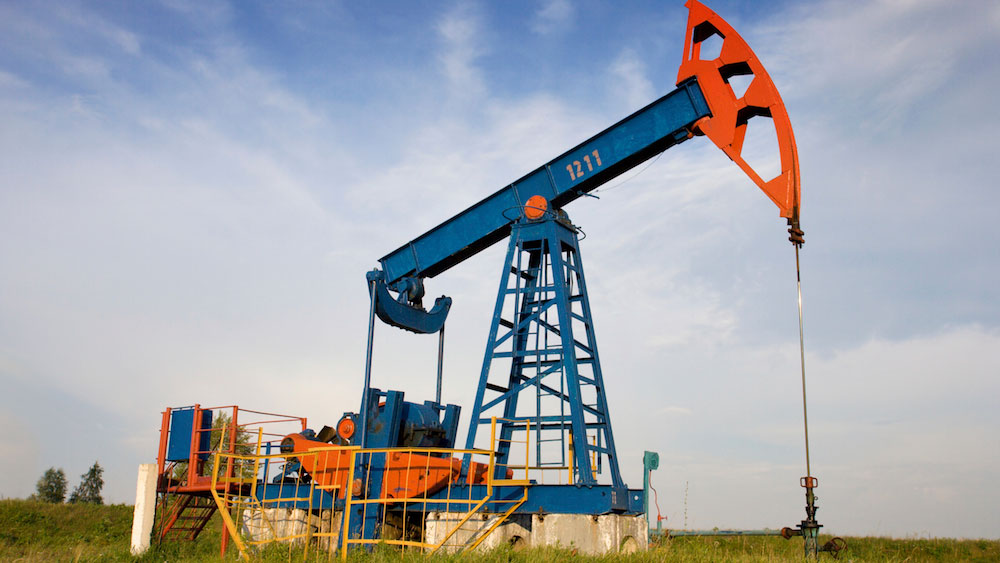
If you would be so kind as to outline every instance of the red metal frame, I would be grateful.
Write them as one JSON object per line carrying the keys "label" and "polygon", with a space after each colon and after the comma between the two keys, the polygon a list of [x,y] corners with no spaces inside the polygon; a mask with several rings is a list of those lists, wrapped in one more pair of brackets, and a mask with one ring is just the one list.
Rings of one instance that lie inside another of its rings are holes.
{"label": "red metal frame", "polygon": [[[159,480],[158,491],[174,494],[205,493],[211,491],[211,475],[204,475],[205,461],[199,456],[214,453],[211,451],[198,449],[202,432],[213,432],[211,428],[202,429],[200,422],[204,412],[226,410],[230,412],[231,422],[227,427],[228,433],[228,442],[222,453],[236,454],[236,440],[239,432],[246,431],[250,428],[285,423],[298,423],[301,431],[307,428],[307,418],[262,411],[242,409],[235,405],[216,406],[204,408],[195,403],[191,442],[191,448],[188,459],[188,471],[183,483],[171,484],[168,473],[171,468],[166,463],[166,453],[169,441],[171,414],[175,409],[167,408],[162,413],[159,450],[157,459]],[[265,442],[278,442],[287,432],[262,432]],[[241,414],[246,415],[256,415],[273,418],[243,422],[239,420]],[[219,485],[220,490],[226,485]]]}
{"label": "red metal frame", "polygon": [[[212,432],[212,428],[201,428],[203,412],[229,410],[231,419],[228,429],[228,443],[222,453],[236,454],[238,432],[268,425],[295,423],[304,431],[307,427],[307,418],[239,408],[236,404],[204,408],[195,403],[193,417],[187,475],[183,481],[175,482],[169,477],[176,464],[167,464],[166,456],[169,443],[171,415],[175,409],[167,407],[162,414],[157,462],[158,471],[157,492],[165,496],[161,509],[167,509],[166,499],[172,496],[181,496],[163,517],[164,521],[160,526],[159,539],[163,539],[171,530],[185,532],[184,539],[194,540],[214,513],[214,504],[211,510],[204,506],[190,504],[198,497],[211,499],[211,475],[205,474],[206,461],[200,455],[214,452],[199,450],[201,434],[205,432]],[[220,491],[236,487],[231,483],[234,469],[231,465],[227,465],[226,476],[216,488]],[[265,442],[278,442],[287,432],[265,432],[262,427],[261,432]],[[222,533],[221,551],[224,555],[230,540],[228,530],[225,526]],[[240,413],[247,415],[256,415],[269,418],[240,423]],[[189,528],[177,528],[179,520],[190,520],[194,522]],[[195,515],[184,516],[185,511],[202,510]]]}

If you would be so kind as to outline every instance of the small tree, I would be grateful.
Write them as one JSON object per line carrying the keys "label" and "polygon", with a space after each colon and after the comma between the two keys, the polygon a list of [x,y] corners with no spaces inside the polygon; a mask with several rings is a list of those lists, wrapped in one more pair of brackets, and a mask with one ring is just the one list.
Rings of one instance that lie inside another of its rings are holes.
{"label": "small tree", "polygon": [[36,487],[36,494],[31,497],[45,502],[58,503],[62,503],[66,497],[67,483],[66,477],[63,469],[57,469],[50,467],[37,482]]}
{"label": "small tree", "polygon": [[[227,452],[232,447],[233,453],[244,456],[253,454],[256,449],[256,444],[251,442],[251,435],[242,427],[237,427],[234,441],[232,434],[232,416],[225,412],[220,412],[213,421],[210,443],[212,452],[218,451]],[[233,476],[243,478],[254,478],[254,463],[250,460],[234,459],[230,462],[224,461],[220,465],[220,478],[225,476],[221,473],[231,463],[234,469]],[[206,464],[206,473],[211,475],[214,470],[214,457],[210,455]]]}
{"label": "small tree", "polygon": [[80,503],[103,504],[101,493],[104,483],[102,476],[103,470],[96,461],[86,473],[81,476],[81,482],[74,490],[69,498],[69,503]]}
{"label": "small tree", "polygon": [[[200,470],[201,474],[211,476],[214,471],[214,452],[218,451],[229,452],[232,442],[236,443],[232,453],[243,455],[253,454],[256,450],[256,439],[251,444],[252,436],[242,427],[237,427],[236,431],[235,440],[232,440],[232,416],[225,411],[215,411],[216,415],[212,418],[212,427],[210,433],[210,443],[208,455],[204,458],[206,463]],[[254,476],[253,462],[245,460],[236,460],[232,462],[223,461],[223,467],[227,467],[227,463],[232,463],[239,469],[232,474],[246,479]],[[188,462],[181,462],[174,467],[171,474],[171,478],[181,481],[186,480],[188,469]]]}

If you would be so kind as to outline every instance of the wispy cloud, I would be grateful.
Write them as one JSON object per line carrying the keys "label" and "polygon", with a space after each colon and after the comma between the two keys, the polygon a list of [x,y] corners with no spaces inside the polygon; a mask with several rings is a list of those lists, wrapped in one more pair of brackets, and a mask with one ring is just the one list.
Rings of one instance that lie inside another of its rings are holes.
{"label": "wispy cloud", "polygon": [[543,35],[564,31],[573,24],[576,13],[574,5],[568,0],[547,0],[536,12],[530,26],[534,32]]}
{"label": "wispy cloud", "polygon": [[486,85],[481,69],[476,66],[477,60],[487,51],[481,36],[482,32],[479,15],[471,5],[460,5],[444,15],[437,25],[437,30],[443,42],[444,47],[440,55],[445,77],[450,85],[450,96],[461,100],[475,98],[483,95]]}
{"label": "wispy cloud", "polygon": [[128,30],[115,25],[93,13],[83,12],[77,8],[67,5],[54,11],[68,24],[79,31],[97,36],[114,45],[129,55],[137,56],[141,54],[141,45],[138,35]]}
{"label": "wispy cloud", "polygon": [[633,49],[627,48],[622,50],[610,68],[611,74],[619,80],[615,88],[617,96],[621,101],[622,107],[631,108],[641,107],[653,100],[655,91],[651,82],[647,76],[643,61]]}
{"label": "wispy cloud", "polygon": [[[824,2],[790,9],[797,24],[778,28],[772,25],[760,31],[770,36],[765,59],[784,81],[786,97],[807,93],[816,100],[844,107],[844,102],[864,120],[863,124],[873,128],[899,127],[924,100],[936,99],[944,93],[940,89],[972,71],[982,62],[981,54],[997,44],[996,22],[982,15],[983,3],[973,2],[957,4],[943,0],[908,2],[883,0],[853,6],[849,10],[837,2]],[[823,66],[816,66],[812,61],[823,61]]]}

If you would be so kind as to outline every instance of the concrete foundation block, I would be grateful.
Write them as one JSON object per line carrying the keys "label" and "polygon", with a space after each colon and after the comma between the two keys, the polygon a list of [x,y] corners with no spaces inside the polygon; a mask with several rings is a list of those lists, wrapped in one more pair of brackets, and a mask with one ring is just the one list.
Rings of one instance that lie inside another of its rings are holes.
{"label": "concrete foundation block", "polygon": [[327,549],[336,543],[342,524],[342,513],[327,509],[310,514],[307,510],[286,508],[254,509],[247,508],[243,511],[240,523],[241,533],[252,541],[288,541],[301,544],[307,538],[286,539],[305,534],[314,539],[320,548]]}
{"label": "concrete foundation block", "polygon": [[613,514],[598,515],[550,514],[543,517],[537,515],[533,516],[532,546],[556,546],[574,550],[582,554],[594,555],[610,553],[644,551],[648,546],[648,528],[644,517]]}
{"label": "concrete foundation block", "polygon": [[[580,554],[597,555],[612,553],[642,551],[648,548],[648,530],[644,516],[609,514],[602,515],[556,514],[538,515],[518,514],[510,517],[480,543],[477,549],[489,549],[504,545],[511,545],[517,548],[539,547],[550,546],[573,550]],[[441,549],[447,552],[458,551],[474,543],[479,536],[489,529],[500,515],[494,514],[475,514],[457,530]],[[438,544],[460,522],[465,514],[436,512],[428,515],[425,524],[427,543]]]}
{"label": "concrete foundation block", "polygon": [[[480,543],[477,549],[484,550],[510,545],[517,549],[549,546],[572,550],[579,554],[594,555],[641,551],[648,548],[648,529],[644,517],[618,514],[590,515],[568,514],[515,514],[503,522]],[[275,540],[302,543],[306,538],[286,539],[297,535],[308,534],[320,549],[328,550],[336,544],[343,523],[342,512],[325,510],[309,514],[306,510],[286,509],[247,509],[242,513],[241,526],[243,535],[253,541]],[[442,547],[443,552],[458,552],[470,546],[497,522],[499,514],[477,513],[464,522]],[[433,545],[441,542],[452,529],[456,528],[464,517],[465,513],[429,512],[424,522],[425,541]],[[387,525],[384,531],[386,537],[395,536]]]}

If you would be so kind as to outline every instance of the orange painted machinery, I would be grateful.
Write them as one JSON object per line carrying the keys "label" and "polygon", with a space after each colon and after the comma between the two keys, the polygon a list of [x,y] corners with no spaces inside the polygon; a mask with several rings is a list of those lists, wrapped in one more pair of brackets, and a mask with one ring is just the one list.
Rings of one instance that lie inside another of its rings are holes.
{"label": "orange painted machinery", "polygon": [[[450,456],[438,452],[454,448],[460,407],[428,401],[422,404],[405,401],[403,392],[371,389],[369,397],[368,419],[368,433],[365,440],[366,456],[377,456],[382,459],[365,460],[363,468],[354,468],[355,482],[347,482],[352,471],[351,464],[359,460],[354,450],[362,446],[358,432],[360,415],[346,412],[335,427],[326,426],[317,433],[307,430],[285,436],[281,444],[281,452],[289,455],[284,471],[277,479],[298,479],[304,474],[326,490],[337,490],[336,498],[343,499],[348,489],[356,496],[376,496],[383,499],[423,498],[438,492],[450,484],[485,485],[489,479],[488,464]],[[509,468],[500,468],[494,477],[508,479],[513,475]],[[313,451],[314,455],[295,455]]]}
{"label": "orange painted machinery", "polygon": [[[375,497],[386,499],[420,498],[430,496],[451,484],[462,483],[470,485],[481,485],[487,482],[488,464],[471,462],[466,477],[462,477],[463,459],[452,457],[440,457],[430,453],[417,453],[404,449],[371,454],[385,456],[382,472],[381,489]],[[310,477],[325,489],[338,491],[335,497],[343,499],[348,488],[347,481],[351,472],[350,464],[356,456],[353,450],[306,438],[299,434],[293,434],[286,437],[281,446],[293,452],[317,451],[319,455],[305,456],[295,460]],[[354,496],[361,496],[365,483],[370,481],[369,471],[358,471],[350,489]],[[513,473],[508,469],[508,478]]]}

